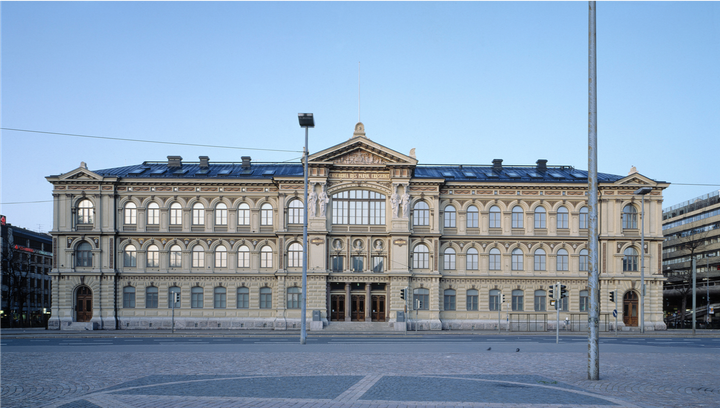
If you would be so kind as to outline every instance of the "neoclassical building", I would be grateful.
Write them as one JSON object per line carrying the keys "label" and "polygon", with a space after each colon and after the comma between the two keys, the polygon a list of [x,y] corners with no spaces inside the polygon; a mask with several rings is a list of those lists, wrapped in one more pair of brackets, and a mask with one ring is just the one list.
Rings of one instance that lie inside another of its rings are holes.
{"label": "neoclassical building", "polygon": [[[362,123],[358,123],[350,139],[309,156],[307,321],[318,317],[324,326],[338,322],[382,322],[399,330],[492,329],[540,330],[554,328],[555,308],[550,305],[549,288],[558,281],[567,286],[568,297],[558,303],[567,329],[581,330],[589,310],[587,172],[568,166],[550,166],[544,159],[531,166],[506,166],[497,158],[492,165],[420,165],[412,150],[407,156],[368,139]],[[170,328],[173,312],[177,328],[220,329],[264,328],[278,330],[299,328],[303,247],[303,166],[298,163],[254,163],[246,156],[241,163],[212,163],[206,155],[191,164],[171,155],[166,161],[90,171],[84,163],[77,169],[46,179],[53,184],[54,207],[51,328],[140,329]],[[645,322],[647,330],[665,329],[662,313],[662,190],[669,185],[633,172],[626,177],[599,173],[600,274],[601,326],[609,329],[613,308],[618,310],[620,328],[637,326],[640,283],[639,254],[645,250],[646,279]],[[639,187],[652,187],[645,199],[645,220],[640,220],[640,197],[632,194]],[[640,247],[640,222],[645,222],[645,248]],[[609,291],[617,291],[616,303],[609,303]]]}

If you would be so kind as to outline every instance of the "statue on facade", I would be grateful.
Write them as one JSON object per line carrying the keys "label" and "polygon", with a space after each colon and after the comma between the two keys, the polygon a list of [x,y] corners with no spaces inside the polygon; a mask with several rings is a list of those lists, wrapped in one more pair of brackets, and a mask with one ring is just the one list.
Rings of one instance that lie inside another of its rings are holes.
{"label": "statue on facade", "polygon": [[330,201],[328,196],[323,187],[319,197],[320,211],[320,216],[325,218],[326,214],[326,207],[328,202]]}
{"label": "statue on facade", "polygon": [[400,201],[400,199],[397,193],[395,192],[394,191],[390,198],[392,209],[393,218],[398,218],[398,213]]}
{"label": "statue on facade", "polygon": [[408,218],[409,216],[409,209],[410,197],[407,191],[408,191],[409,186],[405,186],[405,191],[401,199],[402,208],[403,214],[403,218]]}
{"label": "statue on facade", "polygon": [[316,205],[318,197],[317,193],[315,191],[315,183],[312,183],[312,187],[310,192],[308,195],[308,213],[309,217],[315,217],[316,213]]}

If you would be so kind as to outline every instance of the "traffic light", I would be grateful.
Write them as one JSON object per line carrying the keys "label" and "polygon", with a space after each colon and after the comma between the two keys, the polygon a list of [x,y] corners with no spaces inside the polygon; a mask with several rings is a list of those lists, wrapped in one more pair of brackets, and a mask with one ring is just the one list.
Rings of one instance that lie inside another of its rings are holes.
{"label": "traffic light", "polygon": [[554,293],[555,285],[553,285],[549,287],[549,298],[551,299],[555,299]]}
{"label": "traffic light", "polygon": [[615,303],[615,291],[610,291],[609,294],[610,302]]}
{"label": "traffic light", "polygon": [[173,302],[175,303],[179,303],[180,301],[180,293],[178,292],[173,292]]}
{"label": "traffic light", "polygon": [[566,285],[560,285],[560,294],[559,298],[564,298],[568,297],[567,291],[566,289]]}
{"label": "traffic light", "polygon": [[505,294],[501,294],[500,297],[500,303],[503,304],[505,303]]}
{"label": "traffic light", "polygon": [[406,288],[402,288],[401,291],[401,292],[400,296],[402,300],[405,300],[405,294]]}

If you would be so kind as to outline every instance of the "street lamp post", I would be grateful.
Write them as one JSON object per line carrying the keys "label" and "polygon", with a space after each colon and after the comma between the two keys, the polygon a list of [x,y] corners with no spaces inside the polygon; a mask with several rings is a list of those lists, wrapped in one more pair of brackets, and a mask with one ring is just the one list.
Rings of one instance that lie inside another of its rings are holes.
{"label": "street lamp post", "polygon": [[303,155],[304,169],[304,209],[303,232],[303,249],[302,272],[301,315],[301,331],[300,344],[306,344],[306,311],[307,289],[307,265],[308,253],[307,249],[308,245],[307,238],[308,214],[308,129],[314,126],[314,119],[312,113],[298,113],[299,125],[305,129],[305,142]]}
{"label": "street lamp post", "polygon": [[644,333],[644,298],[645,294],[644,271],[644,252],[645,254],[644,245],[644,196],[653,190],[649,187],[641,187],[632,194],[641,196],[641,265],[641,285],[640,308],[640,327],[641,333]]}

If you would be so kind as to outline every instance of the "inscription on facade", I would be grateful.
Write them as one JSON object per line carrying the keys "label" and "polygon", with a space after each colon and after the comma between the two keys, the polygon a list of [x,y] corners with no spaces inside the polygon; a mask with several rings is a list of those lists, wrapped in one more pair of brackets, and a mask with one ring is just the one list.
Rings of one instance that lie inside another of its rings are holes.
{"label": "inscription on facade", "polygon": [[389,174],[385,173],[367,173],[345,172],[335,172],[330,174],[332,178],[349,179],[385,179],[383,180],[389,179]]}

